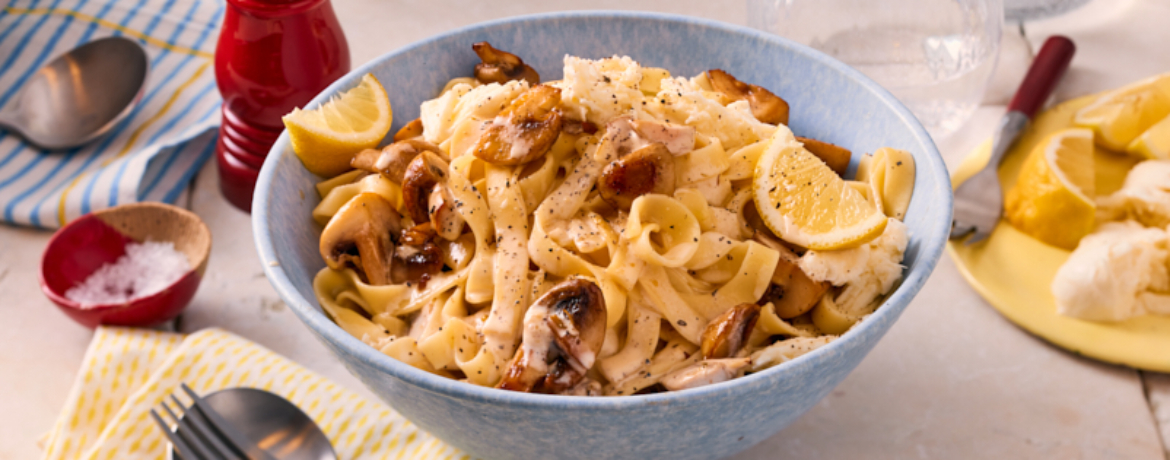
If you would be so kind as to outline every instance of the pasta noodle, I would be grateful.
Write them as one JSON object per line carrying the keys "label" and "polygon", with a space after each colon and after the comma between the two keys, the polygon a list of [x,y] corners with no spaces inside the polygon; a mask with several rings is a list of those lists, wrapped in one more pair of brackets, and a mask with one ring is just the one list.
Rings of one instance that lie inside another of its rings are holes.
{"label": "pasta noodle", "polygon": [[915,175],[915,164],[911,155],[907,152],[901,150],[889,148],[880,148],[871,156],[865,156],[859,165],[857,173],[857,180],[870,183],[871,191],[869,195],[874,202],[886,215],[901,220],[904,216],[907,209],[912,195]]}
{"label": "pasta noodle", "polygon": [[[564,79],[542,85],[528,80],[451,79],[434,99],[420,103],[421,135],[406,140],[413,148],[385,149],[376,163],[392,160],[409,166],[397,175],[359,168],[320,182],[312,218],[324,226],[320,249],[327,266],[318,272],[312,285],[323,311],[342,329],[385,354],[424,371],[480,385],[514,390],[580,395],[621,395],[691,388],[775,366],[829,343],[873,310],[900,277],[905,234],[892,231],[866,246],[842,251],[804,251],[779,240],[755,218],[750,179],[777,126],[757,120],[748,101],[717,91],[705,72],[693,78],[672,77],[666,69],[644,67],[626,56],[595,60],[565,56]],[[884,148],[863,162],[855,187],[892,217],[903,217],[913,186],[913,164],[906,153]],[[791,305],[801,292],[813,293],[802,310]],[[792,279],[824,287],[803,289]]]}

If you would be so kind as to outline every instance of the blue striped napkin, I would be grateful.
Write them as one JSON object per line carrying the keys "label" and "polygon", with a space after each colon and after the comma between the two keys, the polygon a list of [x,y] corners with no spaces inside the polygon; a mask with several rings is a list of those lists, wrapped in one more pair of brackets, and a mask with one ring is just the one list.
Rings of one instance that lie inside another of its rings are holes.
{"label": "blue striped napkin", "polygon": [[9,103],[26,81],[41,67],[55,57],[75,47],[106,36],[119,35],[137,39],[147,51],[150,71],[143,97],[130,115],[97,141],[69,151],[46,153],[24,143],[18,136],[0,130],[0,221],[43,228],[56,228],[88,212],[116,205],[141,201],[175,202],[204,162],[214,154],[221,99],[215,86],[213,52],[225,6],[223,0],[12,0],[0,13],[0,108]]}

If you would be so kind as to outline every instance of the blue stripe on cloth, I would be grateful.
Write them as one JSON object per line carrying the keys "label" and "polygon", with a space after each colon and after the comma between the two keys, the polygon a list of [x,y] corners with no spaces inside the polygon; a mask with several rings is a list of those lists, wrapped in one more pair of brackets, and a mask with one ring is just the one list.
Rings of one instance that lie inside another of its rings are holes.
{"label": "blue stripe on cloth", "polygon": [[[28,15],[18,15],[12,24],[0,33],[0,42],[3,42],[7,38],[9,34],[16,30]],[[30,5],[30,7],[35,7],[39,0],[34,0]],[[8,13],[4,10],[5,15]]]}
{"label": "blue stripe on cloth", "polygon": [[[187,106],[182,109],[179,116],[174,117],[145,145],[151,145],[164,133],[171,130],[178,121],[183,118],[182,114],[189,113],[196,104],[203,101],[203,97],[216,88],[215,82],[212,81],[196,95],[190,101]],[[155,177],[150,182],[146,189],[137,196],[138,201],[143,196],[150,193],[164,175],[165,172],[174,161],[175,156],[172,156],[165,161],[162,167],[162,172]],[[120,176],[125,167],[124,163],[119,172],[119,175],[111,185],[110,196],[110,207],[116,205],[116,187],[120,180]]]}
{"label": "blue stripe on cloth", "polygon": [[[167,164],[156,170],[152,170],[149,175],[144,174],[142,181],[149,183],[143,191],[138,194],[138,200],[143,201],[148,199],[154,191],[157,186],[167,174],[174,159],[175,158],[167,159]],[[195,123],[196,126],[204,125],[211,116],[219,111],[223,101],[216,100],[208,109],[204,114],[199,117]],[[149,176],[150,180],[146,180]],[[209,126],[216,126],[214,124]]]}
{"label": "blue stripe on cloth", "polygon": [[[98,29],[99,26],[97,20],[89,23],[85,31],[78,42],[83,43],[88,42],[92,36]],[[116,0],[112,0],[103,6],[95,16],[95,17],[100,19],[105,17],[113,6]]]}
{"label": "blue stripe on cloth", "polygon": [[[135,198],[139,201],[144,201],[148,199],[154,191],[157,186],[168,174],[178,158],[182,156],[182,150],[193,144],[193,139],[170,149],[167,153],[161,152],[149,161],[147,166],[144,171],[140,185]],[[166,157],[160,161],[160,157]]]}
{"label": "blue stripe on cloth", "polygon": [[[138,111],[143,107],[184,68],[196,57],[192,55],[187,55],[170,74],[149,93],[132,112],[126,121],[131,120],[136,117]],[[83,191],[83,197],[81,201],[81,215],[89,213],[91,209],[91,195],[97,182],[104,171],[99,171],[91,176]],[[205,29],[197,39],[194,48],[201,49],[212,29]],[[45,201],[43,199],[32,208],[30,219],[35,222],[39,220],[38,211]],[[224,6],[220,4],[212,18],[212,23],[217,23],[219,17],[223,12]],[[156,59],[160,60],[169,54],[169,50],[163,49]],[[99,153],[106,148],[104,144],[95,152]],[[86,161],[86,166],[92,162],[92,158]],[[120,126],[115,130],[119,131],[124,127]],[[109,139],[113,139],[115,135],[110,135]]]}
{"label": "blue stripe on cloth", "polygon": [[[98,25],[97,21],[93,21],[87,27],[75,46],[79,46],[89,41],[93,34],[97,29]],[[109,0],[99,11],[94,17],[102,20],[109,12],[117,0]],[[0,160],[0,169],[16,157],[15,152]],[[29,15],[19,15],[14,23],[18,23]],[[0,20],[4,16],[8,14],[7,9],[0,10]],[[9,134],[8,130],[0,133],[0,141]],[[6,36],[8,31],[0,35],[0,42],[2,42]],[[20,85],[14,85],[9,89],[12,91]],[[29,6],[35,6],[35,1]],[[4,106],[1,102],[0,106]]]}
{"label": "blue stripe on cloth", "polygon": [[[30,15],[18,15],[9,26],[0,33],[0,43],[7,39],[10,34],[17,30],[21,24]],[[23,48],[17,48],[13,54],[8,59],[13,61]],[[0,131],[0,141],[9,135],[8,130]],[[0,10],[0,19],[8,15],[7,7],[3,10]],[[0,76],[2,76],[10,66],[6,65],[0,68]],[[0,168],[12,158],[11,157],[0,160]],[[35,7],[39,0],[33,0],[28,7]]]}
{"label": "blue stripe on cloth", "polygon": [[[171,71],[135,108],[127,118],[127,122],[134,119],[144,106],[183,69],[188,60],[184,60],[181,64]],[[83,198],[81,202],[81,215],[88,214],[91,210],[91,195],[97,180],[107,171],[103,169],[93,173],[84,190]],[[169,2],[156,13],[149,22],[143,33],[149,37],[157,26],[161,17],[169,12],[169,7],[173,6],[173,2]],[[150,67],[155,68],[170,54],[169,49],[163,48],[151,62]],[[87,166],[92,159],[99,157],[110,143],[105,141],[102,146],[95,150],[94,155],[86,162]],[[38,210],[45,200],[43,200],[33,207],[31,219],[37,219]],[[116,128],[116,132],[109,136],[107,140],[112,141],[122,130]],[[167,43],[173,46],[174,35]],[[127,163],[123,162],[123,166]]]}
{"label": "blue stripe on cloth", "polygon": [[[14,188],[0,195],[4,208],[3,216],[7,221],[45,227],[42,222],[56,226],[59,200],[68,219],[76,217],[80,208],[105,207],[140,196],[172,202],[182,194],[191,179],[214,152],[217,135],[211,130],[219,123],[212,117],[222,104],[214,90],[214,75],[206,71],[197,80],[193,77],[190,57],[182,59],[168,49],[148,46],[153,56],[151,68],[171,75],[159,81],[151,81],[148,92],[123,123],[119,123],[100,143],[59,154],[43,154],[0,131],[0,141],[14,149],[0,160],[0,183],[0,190]],[[101,26],[97,21],[83,21],[71,15],[44,14],[45,10],[82,11],[102,20],[111,10],[126,11],[121,27],[131,24],[148,36],[163,39],[155,34],[161,23],[173,29],[165,32],[170,38],[164,41],[174,46],[178,41],[189,47],[193,38],[198,37],[197,49],[202,49],[218,27],[226,6],[219,0],[200,8],[198,2],[180,19],[174,10],[181,4],[185,8],[198,0],[139,0],[134,8],[114,7],[117,0],[15,0],[26,5],[38,5],[39,12],[17,15],[9,11],[0,11],[0,34],[7,39],[2,48],[10,51],[0,58],[15,69],[0,68],[0,76],[7,74],[0,89],[0,104],[11,102],[18,93],[11,90],[24,86],[35,71],[57,50],[64,53],[76,35],[81,35],[80,44],[91,40],[96,31],[105,30],[106,34],[125,35]],[[160,97],[166,99],[170,113],[157,114]],[[134,128],[135,146],[125,146],[126,135]],[[155,85],[171,87],[167,97],[159,96]],[[175,83],[183,79],[182,93],[176,95]],[[110,149],[130,153],[120,159]],[[34,22],[24,16],[45,15]],[[150,124],[144,127],[135,118],[149,120]],[[18,38],[22,38],[20,48],[11,50]],[[108,184],[110,194],[101,197]],[[144,108],[152,99],[154,107]],[[34,51],[22,53],[25,46]],[[104,160],[99,168],[94,161]]]}
{"label": "blue stripe on cloth", "polygon": [[217,102],[217,103],[208,108],[207,112],[200,116],[197,122],[202,122],[206,120],[220,109],[222,105],[222,102]]}
{"label": "blue stripe on cloth", "polygon": [[[162,8],[160,13],[153,16],[144,30],[146,35],[149,36],[154,30],[164,15],[170,12],[171,8],[174,6],[175,0],[167,0],[167,1]],[[198,7],[198,2],[194,2],[190,11],[184,18],[183,22],[179,23],[175,32],[167,41],[167,43],[173,46],[175,40],[185,25],[186,22],[190,19],[191,15]]]}
{"label": "blue stripe on cloth", "polygon": [[[48,199],[53,198],[55,193],[66,186],[79,176],[85,173],[91,164],[98,159],[111,142],[117,138],[120,133],[130,126],[139,113],[180,70],[188,62],[192,56],[188,57],[142,99],[126,118],[121,122],[108,134],[104,138],[94,150],[89,157],[84,160],[79,168],[58,184],[44,196],[29,210],[29,221],[34,226],[44,228],[40,220],[40,210]],[[12,221],[12,211],[17,203],[28,197],[28,194],[22,194],[6,206],[4,215],[6,220]],[[158,67],[158,62],[166,54],[164,49],[151,64],[152,68]],[[224,6],[220,4],[212,20],[216,23],[223,10]],[[207,34],[203,34],[194,48],[201,49]],[[89,201],[84,201],[81,215],[89,212]],[[79,150],[75,150],[68,152],[73,155]],[[140,7],[146,0],[140,0]],[[42,187],[43,183],[36,186],[35,188]],[[92,190],[92,185],[88,188]]]}
{"label": "blue stripe on cloth", "polygon": [[[71,162],[72,158],[85,146],[69,150],[53,169],[40,181],[20,193],[5,206],[4,217],[5,221],[12,221],[14,208],[22,201],[37,191],[56,176],[59,171]],[[118,24],[124,28],[130,21],[137,17],[137,11],[145,4],[147,0],[140,0],[134,8],[128,10],[126,15]],[[12,179],[19,178],[38,163],[50,155],[39,154],[16,175]],[[105,145],[116,136],[119,131],[129,122],[133,115],[125,119],[110,133],[106,135]],[[39,222],[39,218],[35,214],[31,216],[32,225],[43,228]],[[85,169],[91,161],[87,161],[74,173],[74,177]],[[99,155],[103,146],[94,150],[94,157]],[[28,147],[22,142],[17,150],[22,150]],[[63,186],[68,182],[64,182],[53,188],[55,190]],[[0,183],[0,190],[5,187],[8,183]]]}
{"label": "blue stripe on cloth", "polygon": [[[14,181],[20,178],[38,164],[46,156],[42,155],[36,155],[31,162],[12,176],[0,181],[0,190],[4,189]],[[0,160],[0,171],[11,161],[16,158],[21,151],[29,147],[21,141],[4,159]],[[104,20],[104,15],[108,13],[117,0],[110,0],[101,11],[97,17]],[[89,29],[78,41],[75,46],[79,46],[89,41],[92,34]],[[74,152],[68,152],[62,160],[62,163],[67,163],[72,157]],[[119,25],[125,26],[132,16],[128,15]],[[146,1],[140,0],[139,7]],[[5,132],[0,134],[5,135],[9,133]],[[15,89],[16,85],[11,88]],[[0,139],[4,138],[0,135]]]}
{"label": "blue stripe on cloth", "polygon": [[[185,29],[186,25],[191,19],[200,6],[199,2],[193,2],[188,11],[167,40],[167,43],[173,45]],[[109,191],[108,203],[110,207],[117,205],[117,188],[123,174],[129,162],[123,162],[116,173],[115,178],[111,183]],[[150,146],[162,135],[168,133],[175,123],[191,107],[188,106],[159,130],[145,145]],[[97,182],[99,174],[94,174],[93,180],[87,188],[82,203],[82,214],[88,213],[91,193],[93,185]],[[168,0],[163,11],[169,11],[175,0]],[[157,23],[161,15],[155,17],[151,24],[152,29]],[[160,54],[160,59],[170,52],[164,48]],[[205,94],[201,93],[193,99],[192,103],[196,102]]]}
{"label": "blue stripe on cloth", "polygon": [[[169,192],[163,197],[163,201],[169,203],[174,203],[183,190],[199,168],[192,167],[187,169],[181,178]],[[209,159],[216,147],[217,143],[217,136],[209,136],[209,140],[207,144],[201,152],[194,164],[202,164]]]}
{"label": "blue stripe on cloth", "polygon": [[[18,194],[5,206],[4,217],[5,221],[12,221],[14,211],[17,205],[25,199],[34,194],[53,179],[65,167],[70,164],[74,156],[85,147],[83,146],[68,151],[44,177],[33,185]],[[127,14],[118,25],[124,27],[137,16],[136,11],[145,4],[146,0],[140,0],[136,7],[127,11]],[[35,156],[33,160],[12,179],[19,178],[49,156],[42,153]],[[38,228],[44,228],[39,221],[39,216],[34,215],[30,216],[31,223]],[[17,150],[23,150],[28,147],[27,144],[21,143]],[[63,182],[53,189],[55,190],[65,185]],[[9,184],[0,184],[0,190]],[[95,156],[100,153],[100,148],[95,151]],[[109,139],[117,134],[109,133]],[[84,170],[86,163],[78,171]],[[129,117],[123,121],[128,121]]]}
{"label": "blue stripe on cloth", "polygon": [[[8,56],[0,67],[0,76],[3,76],[13,65],[15,61],[22,53],[28,47],[28,43],[32,38],[49,19],[51,15],[42,15],[27,33],[21,37],[17,44],[13,53]],[[55,8],[60,4],[61,0],[54,0],[53,4],[48,8]]]}
{"label": "blue stripe on cloth", "polygon": [[[185,171],[193,167],[198,156],[197,147],[201,138],[196,137],[176,146],[169,147],[152,159],[149,168],[154,174],[150,184],[153,188],[149,190],[143,188],[139,189],[140,200],[149,200],[162,201],[168,191],[157,186],[165,181],[169,184],[175,184]],[[206,133],[214,133],[212,130]]]}
{"label": "blue stripe on cloth", "polygon": [[[51,55],[57,43],[71,24],[74,18],[71,16],[66,16],[50,38],[33,61],[8,89],[0,97],[0,106],[4,106],[8,101],[25,83],[32,75],[38,72]],[[12,56],[19,55],[22,48],[26,44],[20,43],[17,50]],[[77,6],[79,8],[83,6],[89,0],[81,0]],[[1,73],[7,69],[0,69]]]}

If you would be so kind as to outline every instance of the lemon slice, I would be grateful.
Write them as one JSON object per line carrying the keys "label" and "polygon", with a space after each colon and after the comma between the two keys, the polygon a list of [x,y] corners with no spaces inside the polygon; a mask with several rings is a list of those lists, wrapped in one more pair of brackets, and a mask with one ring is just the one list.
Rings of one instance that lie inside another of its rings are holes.
{"label": "lemon slice", "polygon": [[1096,206],[1093,198],[1095,194],[1093,152],[1093,132],[1083,128],[1068,128],[1054,133],[1036,145],[1022,166],[1015,187],[1008,192],[1005,201],[1005,214],[1010,223],[1022,231],[1048,244],[1070,250],[1075,248],[1080,240],[1093,230]]}
{"label": "lemon slice", "polygon": [[1170,159],[1170,115],[1152,126],[1139,136],[1127,146],[1126,151],[1132,155],[1150,159]]}
{"label": "lemon slice", "polygon": [[803,147],[786,127],[780,125],[757,162],[752,183],[754,200],[762,220],[775,233],[788,242],[814,250],[827,250],[844,249],[859,246],[881,235],[887,225],[887,217],[861,194],[851,187],[822,161]]}
{"label": "lemon slice", "polygon": [[335,176],[350,169],[349,162],[361,150],[374,147],[385,137],[392,123],[392,109],[384,88],[372,74],[365,74],[357,86],[337,96],[313,110],[296,109],[282,118],[290,137],[293,149],[308,171],[321,176]]}
{"label": "lemon slice", "polygon": [[1093,129],[1096,135],[1096,142],[1105,148],[1119,152],[1127,151],[1127,146],[1153,125],[1170,114],[1170,74],[1164,74],[1137,82],[1105,94],[1076,113],[1074,121],[1077,125]]}

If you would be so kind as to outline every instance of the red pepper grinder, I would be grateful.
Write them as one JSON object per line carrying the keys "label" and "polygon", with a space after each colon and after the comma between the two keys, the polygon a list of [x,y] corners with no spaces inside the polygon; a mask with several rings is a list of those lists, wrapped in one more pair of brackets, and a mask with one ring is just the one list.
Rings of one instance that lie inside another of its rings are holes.
{"label": "red pepper grinder", "polygon": [[328,85],[350,70],[350,57],[347,43],[329,0],[227,0],[227,8],[215,55],[216,80],[223,100],[222,119],[216,153],[221,190],[227,200],[240,209],[250,212],[253,192],[259,171],[270,148],[284,128],[281,118],[295,107],[303,106]]}

